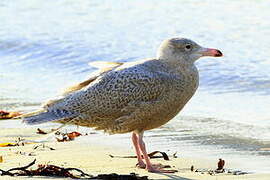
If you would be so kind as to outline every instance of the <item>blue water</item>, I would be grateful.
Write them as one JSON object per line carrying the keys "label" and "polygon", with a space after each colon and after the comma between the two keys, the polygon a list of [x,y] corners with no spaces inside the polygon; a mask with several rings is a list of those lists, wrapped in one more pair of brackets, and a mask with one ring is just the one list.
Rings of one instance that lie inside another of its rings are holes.
{"label": "blue water", "polygon": [[162,40],[172,37],[185,37],[190,38],[204,46],[220,49],[225,56],[221,58],[203,58],[196,63],[200,71],[200,87],[195,95],[182,112],[165,126],[147,133],[154,147],[169,148],[176,150],[186,155],[192,155],[222,157],[233,160],[252,159],[253,164],[246,164],[243,168],[261,171],[270,171],[270,162],[264,159],[269,158],[270,152],[259,149],[270,146],[270,61],[269,56],[270,42],[270,1],[237,0],[233,1],[219,0],[177,0],[159,1],[155,0],[141,1],[113,0],[109,1],[95,0],[90,1],[80,0],[75,1],[65,0],[52,1],[30,0],[19,0],[15,1],[1,0],[0,7],[0,109],[9,110],[30,111],[39,107],[40,103],[49,98],[56,96],[60,90],[87,77],[95,69],[87,65],[92,61],[114,61],[125,62],[143,58],[154,57],[158,46]]}

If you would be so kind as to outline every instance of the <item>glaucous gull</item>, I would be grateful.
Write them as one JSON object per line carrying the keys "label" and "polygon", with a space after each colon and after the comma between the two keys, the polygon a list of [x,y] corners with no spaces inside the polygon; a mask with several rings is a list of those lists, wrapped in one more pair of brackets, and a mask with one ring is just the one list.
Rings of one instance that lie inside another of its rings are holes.
{"label": "glaucous gull", "polygon": [[[132,133],[132,140],[138,160],[137,167],[144,168],[150,172],[173,172],[151,164],[147,154],[145,144],[143,140],[143,133],[147,130],[160,127],[177,115],[194,94],[199,84],[199,78],[198,71],[194,64],[195,61],[201,57],[206,56],[220,57],[222,54],[219,50],[202,47],[193,41],[185,38],[172,38],[162,42],[158,50],[156,58],[124,63],[91,63],[95,66],[102,66],[99,73],[80,83],[67,89],[65,93],[60,98],[49,101],[38,111],[24,115],[24,122],[31,124],[35,124],[53,121],[69,124],[73,124],[82,126],[93,127],[98,130],[103,130],[108,133],[112,134],[119,133]],[[143,155],[145,162],[143,160],[141,154]]]}

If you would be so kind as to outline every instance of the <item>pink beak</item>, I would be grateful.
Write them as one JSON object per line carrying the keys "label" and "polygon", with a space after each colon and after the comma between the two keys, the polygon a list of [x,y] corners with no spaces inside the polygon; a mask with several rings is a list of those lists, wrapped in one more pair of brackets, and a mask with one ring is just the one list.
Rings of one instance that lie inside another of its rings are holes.
{"label": "pink beak", "polygon": [[199,52],[203,55],[201,56],[207,56],[220,57],[224,55],[221,53],[222,52],[216,49],[206,48],[201,48],[203,49]]}

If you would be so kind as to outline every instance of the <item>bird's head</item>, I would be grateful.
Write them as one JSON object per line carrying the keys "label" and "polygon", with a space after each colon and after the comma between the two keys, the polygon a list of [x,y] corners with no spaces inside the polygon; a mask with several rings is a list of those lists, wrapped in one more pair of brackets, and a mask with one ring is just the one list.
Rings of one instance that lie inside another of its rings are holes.
{"label": "bird's head", "polygon": [[206,48],[199,45],[193,41],[189,39],[183,38],[172,38],[162,42],[160,46],[158,51],[157,56],[158,59],[162,59],[173,62],[179,61],[182,63],[188,64],[192,64],[198,59],[201,57],[206,56],[221,57],[222,55],[221,51],[220,51],[216,49]]}

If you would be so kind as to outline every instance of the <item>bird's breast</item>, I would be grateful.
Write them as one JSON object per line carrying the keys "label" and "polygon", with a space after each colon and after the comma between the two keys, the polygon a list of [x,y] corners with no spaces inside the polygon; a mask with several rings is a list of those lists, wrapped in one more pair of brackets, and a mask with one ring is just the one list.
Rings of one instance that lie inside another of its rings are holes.
{"label": "bird's breast", "polygon": [[178,103],[180,111],[181,110],[185,104],[189,101],[192,96],[193,96],[197,89],[199,84],[199,75],[197,69],[191,70],[192,71],[185,72],[180,74],[179,78],[176,79],[177,88],[176,89],[175,95],[175,99]]}
{"label": "bird's breast", "polygon": [[165,124],[177,115],[184,107],[194,94],[195,93],[198,86],[199,80],[198,74],[195,72],[196,73],[185,74],[185,76],[181,75],[181,76],[174,77],[172,81],[167,84],[168,88],[166,94],[165,99],[163,99],[163,107],[156,113],[158,114],[153,116],[149,119],[152,119],[150,123],[145,128],[145,130],[156,128],[160,126]]}

